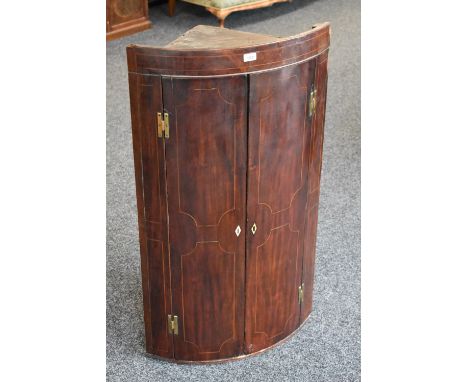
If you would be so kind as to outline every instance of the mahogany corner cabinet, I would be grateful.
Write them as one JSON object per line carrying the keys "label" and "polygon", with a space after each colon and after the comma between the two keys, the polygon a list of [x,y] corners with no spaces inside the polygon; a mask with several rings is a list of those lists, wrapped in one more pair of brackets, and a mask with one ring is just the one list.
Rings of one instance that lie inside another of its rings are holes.
{"label": "mahogany corner cabinet", "polygon": [[165,47],[129,45],[127,51],[142,274],[146,349],[152,355],[178,362],[212,362],[240,358],[260,352],[277,344],[295,332],[311,313],[327,81],[327,61],[329,45],[329,23],[321,23],[306,32],[291,37],[280,38],[206,26],[195,27]]}

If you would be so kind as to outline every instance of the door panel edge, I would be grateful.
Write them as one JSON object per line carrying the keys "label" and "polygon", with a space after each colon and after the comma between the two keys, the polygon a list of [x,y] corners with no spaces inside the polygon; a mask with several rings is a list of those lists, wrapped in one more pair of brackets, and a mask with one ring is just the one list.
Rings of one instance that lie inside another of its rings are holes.
{"label": "door panel edge", "polygon": [[318,217],[319,203],[320,183],[322,164],[323,142],[324,135],[325,115],[327,88],[327,80],[328,50],[316,58],[317,61],[315,79],[315,85],[317,89],[317,106],[313,121],[313,136],[310,155],[308,191],[307,202],[306,233],[303,271],[304,289],[304,301],[301,312],[301,322],[305,321],[312,312],[313,304],[313,294],[317,237]]}
{"label": "door panel edge", "polygon": [[[167,315],[170,311],[171,298],[170,293],[170,275],[167,236],[167,219],[165,197],[164,155],[162,142],[155,137],[155,120],[156,110],[162,109],[161,84],[159,76],[146,76],[129,72],[131,115],[138,216],[144,315],[146,346],[146,351],[162,357],[173,358],[173,350],[172,337],[168,332],[167,323]],[[158,219],[154,219],[154,215],[158,215]],[[155,183],[159,187],[153,187]],[[150,191],[154,188],[156,192]]]}

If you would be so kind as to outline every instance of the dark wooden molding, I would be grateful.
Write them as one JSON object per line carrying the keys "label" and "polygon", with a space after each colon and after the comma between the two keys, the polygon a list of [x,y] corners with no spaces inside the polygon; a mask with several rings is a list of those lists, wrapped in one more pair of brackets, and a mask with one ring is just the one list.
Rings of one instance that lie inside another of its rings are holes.
{"label": "dark wooden molding", "polygon": [[[130,72],[142,74],[155,74],[177,76],[199,76],[230,75],[244,73],[252,73],[258,71],[272,69],[306,60],[318,55],[328,49],[330,41],[330,27],[328,23],[315,25],[310,31],[292,37],[280,39],[275,38],[273,42],[238,48],[222,49],[172,49],[168,47],[158,48],[139,45],[130,45],[127,49],[127,54],[132,57],[132,66],[128,68]],[[244,54],[256,52],[256,61],[244,62]]]}

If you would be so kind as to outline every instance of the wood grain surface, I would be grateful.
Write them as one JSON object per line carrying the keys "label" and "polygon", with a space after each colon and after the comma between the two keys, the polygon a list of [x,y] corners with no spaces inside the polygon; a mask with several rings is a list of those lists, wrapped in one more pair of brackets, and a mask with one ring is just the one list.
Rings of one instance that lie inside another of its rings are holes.
{"label": "wood grain surface", "polygon": [[154,117],[158,110],[162,110],[162,95],[161,78],[157,76],[148,77],[129,74],[132,125],[135,171],[140,242],[146,340],[146,347],[148,352],[165,357],[173,357],[172,336],[168,335],[167,320],[167,315],[171,313],[170,273],[170,261],[168,249],[168,237],[165,172],[164,150],[163,141],[156,138],[156,130],[154,124]]}
{"label": "wood grain surface", "polygon": [[[241,47],[237,47],[213,49],[172,49],[168,47],[158,48],[139,45],[130,45],[127,49],[127,53],[130,57],[128,71],[143,74],[164,74],[172,76],[203,76],[226,75],[252,72],[276,68],[306,60],[328,49],[329,43],[329,23],[323,23],[315,26],[310,30],[296,36],[249,47],[244,46],[243,36],[239,35],[239,43]],[[256,52],[256,61],[244,61],[244,54]],[[219,38],[224,38],[221,33]]]}
{"label": "wood grain surface", "polygon": [[298,298],[298,289],[301,284],[304,246],[304,235],[305,209],[307,194],[308,167],[311,137],[311,122],[308,116],[308,102],[310,90],[313,83],[315,68],[315,59],[304,63],[265,73],[250,75],[249,119],[248,223],[250,230],[254,223],[257,228],[256,232],[249,231],[247,238],[247,250],[246,339],[245,348],[248,354],[272,345],[288,335],[299,326],[300,306]]}
{"label": "wood grain surface", "polygon": [[[198,27],[165,48],[131,46],[127,48],[141,259],[147,353],[182,362],[214,362],[261,352],[290,336],[311,313],[326,98],[329,25],[325,23],[289,39],[226,31],[219,33],[220,45],[223,39],[230,42],[230,48],[208,49],[202,48],[206,42],[193,42],[217,28]],[[169,137],[157,137],[157,113],[167,113],[169,118]],[[178,334],[169,333],[168,315],[178,315]],[[257,52],[255,61],[244,62],[243,54]],[[299,299],[299,287],[303,288],[303,300]],[[315,98],[316,108],[310,111]]]}
{"label": "wood grain surface", "polygon": [[[175,355],[178,360],[204,360],[230,357],[241,354],[244,330],[245,209],[246,189],[246,133],[247,81],[245,75],[222,79],[163,79],[164,106],[172,122],[170,129],[170,138],[165,140],[168,194],[170,243],[172,272],[173,312],[179,316],[180,334],[174,337]],[[242,228],[239,237],[235,232],[238,225]]]}
{"label": "wood grain surface", "polygon": [[148,0],[106,0],[106,40],[111,40],[145,30],[150,28],[152,24],[149,19],[148,12]]}
{"label": "wood grain surface", "polygon": [[304,293],[304,300],[301,312],[301,321],[304,321],[312,311],[312,301],[315,261],[319,198],[321,169],[322,165],[322,156],[324,133],[325,111],[327,88],[327,73],[328,53],[325,52],[317,58],[316,77],[315,85],[317,89],[317,103],[316,112],[313,118],[311,149],[311,154],[309,160],[309,167],[308,188],[306,210],[306,225],[304,243],[305,248],[304,253],[303,271]]}

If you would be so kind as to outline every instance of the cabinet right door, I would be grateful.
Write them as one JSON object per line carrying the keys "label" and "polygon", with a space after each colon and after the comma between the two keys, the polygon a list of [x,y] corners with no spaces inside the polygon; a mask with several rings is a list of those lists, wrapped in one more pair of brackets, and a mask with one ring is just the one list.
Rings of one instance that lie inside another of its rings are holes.
{"label": "cabinet right door", "polygon": [[247,194],[246,312],[245,337],[245,352],[250,353],[266,348],[285,338],[299,326],[301,314],[301,303],[298,292],[303,282],[302,278],[309,169],[311,159],[313,115],[309,112],[316,71],[316,59],[276,70],[250,75]]}

